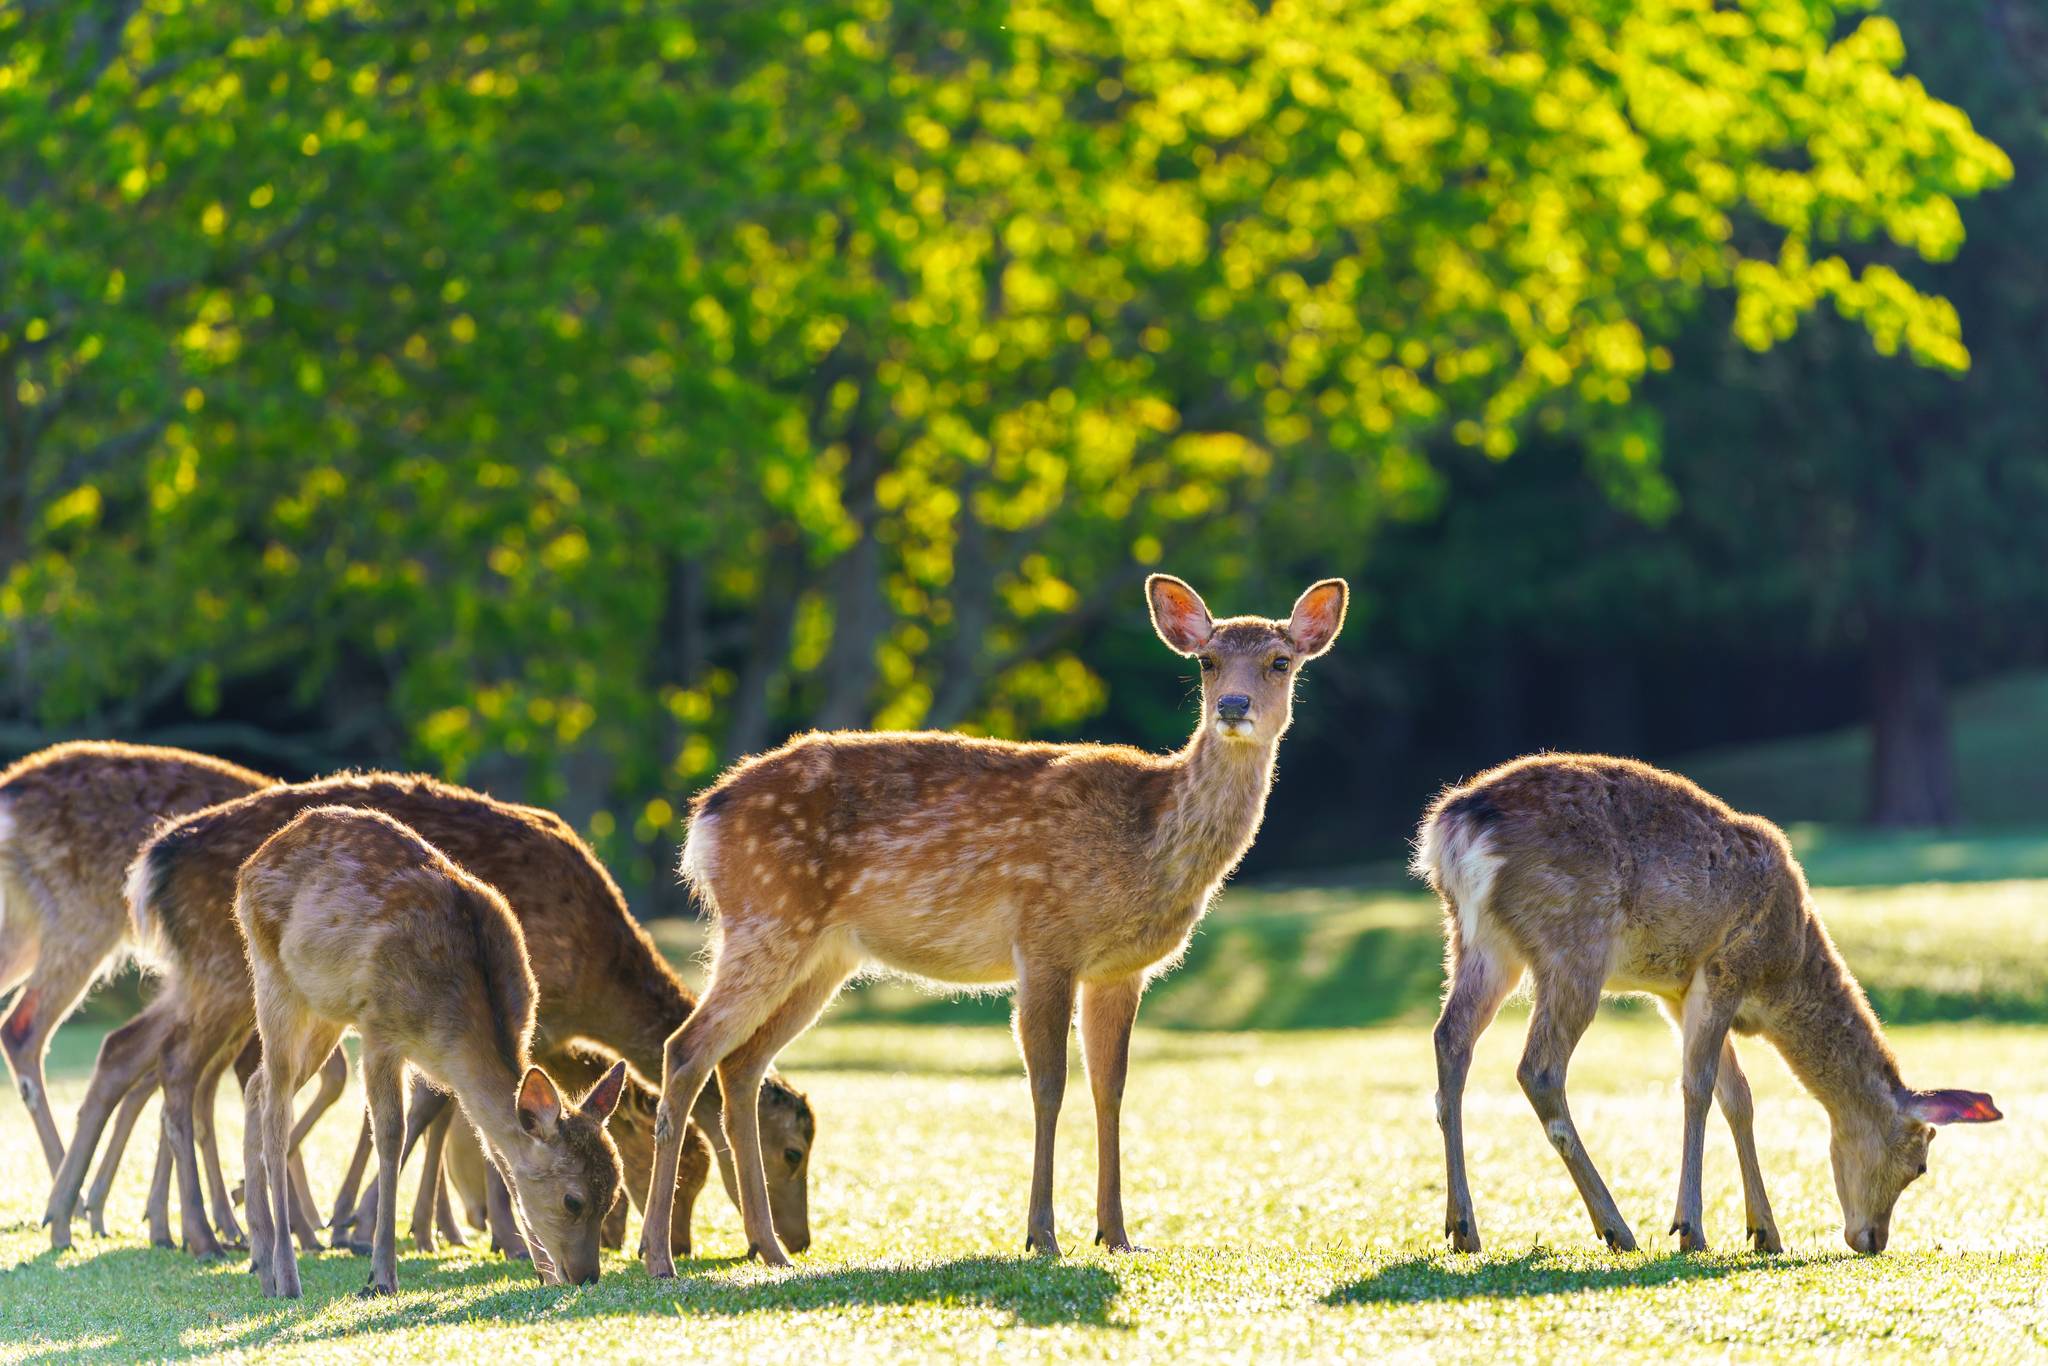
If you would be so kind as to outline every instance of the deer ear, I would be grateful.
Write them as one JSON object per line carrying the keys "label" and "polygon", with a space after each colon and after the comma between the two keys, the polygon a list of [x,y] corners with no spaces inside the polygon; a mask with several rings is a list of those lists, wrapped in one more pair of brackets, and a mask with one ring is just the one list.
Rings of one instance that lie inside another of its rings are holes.
{"label": "deer ear", "polygon": [[626,1066],[622,1059],[615,1063],[584,1097],[580,1109],[583,1114],[601,1125],[610,1118],[619,1103],[625,1082]]}
{"label": "deer ear", "polygon": [[541,1137],[551,1134],[559,1123],[562,1109],[561,1097],[553,1081],[539,1067],[530,1067],[525,1075],[517,1101],[518,1117],[523,1130],[530,1135]]}
{"label": "deer ear", "polygon": [[1186,583],[1170,575],[1154,574],[1148,578],[1146,585],[1147,598],[1156,632],[1170,648],[1183,655],[1193,654],[1208,642],[1213,633],[1213,621],[1199,594]]}
{"label": "deer ear", "polygon": [[1953,1123],[1986,1123],[2000,1120],[2004,1117],[1988,1094],[1956,1089],[1913,1092],[1907,1102],[1906,1109],[1913,1116],[1925,1122],[1937,1125]]}
{"label": "deer ear", "polygon": [[1287,627],[1287,634],[1304,658],[1314,658],[1324,653],[1335,639],[1344,621],[1348,602],[1348,586],[1344,580],[1334,578],[1321,581],[1307,589],[1297,600]]}

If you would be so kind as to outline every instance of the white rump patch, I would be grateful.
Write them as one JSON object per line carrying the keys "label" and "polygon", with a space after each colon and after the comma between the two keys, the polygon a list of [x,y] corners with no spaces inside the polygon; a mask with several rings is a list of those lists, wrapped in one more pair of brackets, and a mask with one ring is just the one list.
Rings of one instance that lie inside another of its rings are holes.
{"label": "white rump patch", "polygon": [[1472,946],[1482,942],[1482,923],[1502,857],[1493,851],[1490,831],[1474,831],[1468,823],[1454,816],[1440,815],[1422,827],[1410,867],[1455,906],[1464,943]]}
{"label": "white rump patch", "polygon": [[160,966],[162,959],[161,950],[156,938],[156,929],[147,900],[147,865],[144,857],[138,856],[130,863],[125,884],[125,892],[133,941],[133,950],[137,960],[147,966]]}
{"label": "white rump patch", "polygon": [[694,818],[689,824],[679,866],[681,879],[704,900],[710,901],[710,880],[715,872],[715,847],[719,817],[706,812]]}

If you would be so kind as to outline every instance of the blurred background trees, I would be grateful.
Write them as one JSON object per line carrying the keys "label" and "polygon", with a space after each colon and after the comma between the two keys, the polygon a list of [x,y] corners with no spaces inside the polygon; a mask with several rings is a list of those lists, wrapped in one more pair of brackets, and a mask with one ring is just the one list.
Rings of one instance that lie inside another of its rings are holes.
{"label": "blurred background trees", "polygon": [[85,732],[189,742],[292,774],[346,762],[413,763],[562,808],[648,897],[663,897],[682,801],[727,761],[808,725],[944,726],[1169,745],[1185,735],[1184,681],[1146,633],[1136,585],[1155,566],[1192,578],[1220,610],[1282,612],[1309,577],[1345,572],[1361,590],[1348,639],[1316,673],[1267,841],[1275,858],[1343,857],[1393,844],[1430,786],[1539,743],[1649,753],[1874,718],[1868,814],[1893,823],[1958,817],[1944,724],[1949,685],[2042,656],[2044,197],[2048,22],[2019,1],[1327,4],[574,4],[26,4],[0,15],[0,751]]}

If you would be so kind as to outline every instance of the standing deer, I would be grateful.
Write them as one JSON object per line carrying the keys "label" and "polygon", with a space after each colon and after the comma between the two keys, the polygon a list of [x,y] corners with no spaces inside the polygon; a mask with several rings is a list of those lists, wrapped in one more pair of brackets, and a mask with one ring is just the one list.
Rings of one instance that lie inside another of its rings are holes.
{"label": "standing deer", "polygon": [[395,819],[360,808],[326,806],[304,811],[262,845],[240,869],[235,913],[247,946],[263,1060],[246,1093],[245,1168],[254,1266],[266,1295],[297,1298],[302,1289],[289,1231],[291,1180],[287,1165],[292,1097],[353,1025],[363,1042],[362,1070],[379,1160],[379,1213],[367,1294],[393,1294],[396,1288],[395,1215],[406,1067],[409,1062],[455,1092],[469,1121],[479,1128],[538,1243],[535,1264],[552,1283],[591,1284],[600,1277],[599,1229],[618,1191],[619,1156],[604,1129],[624,1085],[626,1065],[617,1061],[578,1104],[566,1104],[553,1080],[530,1060],[538,993],[520,926],[503,898]]}
{"label": "standing deer", "polygon": [[1615,1250],[1634,1250],[1635,1240],[1581,1142],[1565,1101],[1567,1063],[1605,990],[1651,993],[1681,1032],[1684,1123],[1680,1184],[1673,1224],[1682,1250],[1703,1250],[1701,1175],[1706,1107],[1716,1096],[1731,1130],[1743,1179],[1749,1237],[1759,1251],[1783,1250],[1756,1159],[1750,1091],[1728,1034],[1763,1034],[1829,1112],[1833,1129],[1831,1154],[1848,1246],[1866,1254],[1885,1249],[1895,1200],[1925,1168],[1935,1125],[2001,1119],[1988,1094],[1907,1089],[1868,1003],[1816,914],[1804,875],[1781,831],[1766,819],[1736,812],[1685,779],[1634,761],[1586,755],[1540,755],[1509,762],[1439,796],[1422,820],[1412,867],[1443,899],[1451,978],[1435,1033],[1439,1118],[1447,1151],[1447,1234],[1460,1252],[1481,1248],[1464,1164],[1461,1102],[1474,1043],[1526,970],[1533,980],[1533,1012],[1518,1079],[1579,1190],[1599,1235]]}
{"label": "standing deer", "polygon": [[[44,1068],[50,1036],[129,941],[121,878],[128,862],[158,822],[270,785],[273,779],[225,762],[182,750],[104,742],[70,742],[47,747],[0,772],[0,1000],[19,985],[22,989],[0,1023],[0,1052],[4,1052],[53,1174],[63,1164],[64,1148],[47,1097]],[[118,1029],[104,1046],[121,1048]]]}
{"label": "standing deer", "polygon": [[1215,622],[1193,588],[1158,574],[1146,583],[1154,627],[1171,650],[1199,660],[1203,708],[1193,737],[1178,753],[1160,756],[1121,746],[1008,743],[943,734],[815,733],[740,764],[695,800],[682,871],[721,928],[710,984],[696,1013],[667,1041],[645,1263],[655,1277],[675,1274],[666,1231],[682,1129],[714,1067],[724,1092],[723,1126],[739,1162],[742,1215],[752,1248],[769,1264],[786,1264],[768,1215],[754,1094],[774,1056],[810,1023],[851,973],[868,960],[927,979],[974,985],[1016,982],[1015,1025],[1037,1116],[1026,1247],[1057,1256],[1051,1189],[1055,1125],[1066,1082],[1067,1037],[1076,1006],[1098,1120],[1097,1238],[1115,1252],[1132,1250],[1121,1208],[1119,1124],[1131,1029],[1146,980],[1178,959],[1215,892],[1249,847],[1261,819],[1299,667],[1328,649],[1342,624],[1348,589],[1337,579],[1308,588],[1286,622],[1249,617]]}
{"label": "standing deer", "polygon": [[[90,1081],[73,1144],[52,1191],[46,1216],[54,1248],[70,1247],[72,1216],[85,1173],[108,1118],[132,1085],[155,1069],[163,1075],[165,1128],[181,1196],[181,1230],[187,1251],[204,1257],[221,1249],[204,1215],[194,1121],[207,1113],[199,1079],[228,1065],[255,1025],[253,996],[233,906],[237,869],[268,837],[310,806],[340,804],[373,809],[394,817],[506,896],[527,938],[540,984],[539,1027],[543,1052],[578,1037],[604,1042],[647,1077],[657,1076],[665,1039],[693,1011],[695,999],[631,915],[616,885],[586,845],[554,813],[506,803],[422,776],[369,773],[276,787],[188,815],[162,829],[139,853],[129,871],[129,904],[140,938],[156,946],[165,981],[148,1011],[148,1032],[131,1046],[104,1049]],[[778,1082],[762,1103],[762,1121],[782,1148],[800,1159],[778,1174],[772,1195],[776,1227],[796,1246],[808,1245],[807,1162],[815,1120],[803,1096]],[[699,1118],[710,1133],[719,1100],[707,1092]],[[209,1160],[205,1177],[218,1186],[218,1174]]]}

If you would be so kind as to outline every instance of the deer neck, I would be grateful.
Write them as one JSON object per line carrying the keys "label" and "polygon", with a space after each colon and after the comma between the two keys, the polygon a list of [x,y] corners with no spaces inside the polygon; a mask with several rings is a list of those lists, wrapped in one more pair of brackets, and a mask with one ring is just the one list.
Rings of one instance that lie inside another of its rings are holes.
{"label": "deer neck", "polygon": [[437,1077],[455,1094],[466,1116],[495,1150],[506,1154],[526,1141],[526,1135],[517,1118],[517,1104],[526,1069],[522,1066],[517,1068],[490,1048],[472,1048],[459,1058],[448,1058],[443,1065],[447,1074]]}
{"label": "deer neck", "polygon": [[1802,1083],[1821,1102],[1835,1122],[1879,1122],[1895,1110],[1902,1085],[1897,1064],[1864,995],[1851,976],[1821,924],[1808,912],[1808,941],[1799,970],[1765,1002],[1764,1031]]}
{"label": "deer neck", "polygon": [[1279,736],[1256,744],[1222,739],[1206,719],[1178,756],[1174,766],[1168,800],[1154,838],[1153,857],[1167,885],[1179,896],[1206,897],[1237,864],[1258,831],[1272,780]]}

